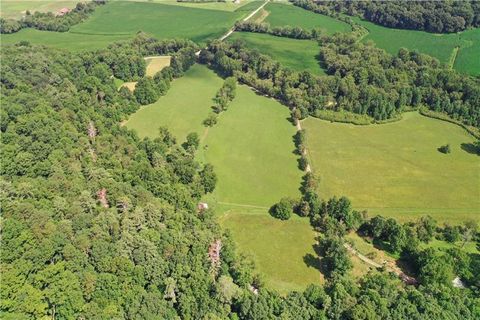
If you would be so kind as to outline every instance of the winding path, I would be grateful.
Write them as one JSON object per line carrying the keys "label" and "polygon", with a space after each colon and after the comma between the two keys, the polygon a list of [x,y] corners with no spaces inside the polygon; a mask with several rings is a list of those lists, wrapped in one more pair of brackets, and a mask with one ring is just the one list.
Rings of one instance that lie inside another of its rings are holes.
{"label": "winding path", "polygon": [[389,266],[379,264],[362,254],[354,248],[349,244],[348,243],[344,243],[344,247],[352,254],[356,256],[361,260],[371,266],[378,269],[384,267],[389,272],[393,273],[398,276],[401,280],[407,284],[412,284],[412,285],[417,283],[416,279],[412,277],[405,274],[404,272],[397,268],[387,267]]}
{"label": "winding path", "polygon": [[[242,21],[246,21],[250,19],[252,17],[258,12],[265,7],[265,5],[271,0],[266,0],[262,5],[253,11],[246,17],[242,19]],[[227,33],[226,33],[218,39],[221,41],[222,41],[229,37],[235,30],[235,26],[233,26],[233,27],[229,29]],[[200,50],[195,53],[198,57],[200,53],[202,51]]]}

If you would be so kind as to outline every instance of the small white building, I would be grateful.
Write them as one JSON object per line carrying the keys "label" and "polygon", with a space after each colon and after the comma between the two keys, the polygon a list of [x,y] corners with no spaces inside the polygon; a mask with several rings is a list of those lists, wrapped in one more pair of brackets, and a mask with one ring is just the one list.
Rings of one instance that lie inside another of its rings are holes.
{"label": "small white building", "polygon": [[206,210],[208,210],[208,208],[209,208],[207,203],[200,202],[197,206],[198,213],[199,211],[200,213]]}

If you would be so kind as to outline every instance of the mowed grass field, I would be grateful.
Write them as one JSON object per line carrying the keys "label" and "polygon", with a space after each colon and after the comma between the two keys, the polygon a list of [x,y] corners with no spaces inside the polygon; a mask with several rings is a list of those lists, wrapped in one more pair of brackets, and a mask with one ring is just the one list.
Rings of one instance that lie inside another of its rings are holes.
{"label": "mowed grass field", "polygon": [[180,143],[184,141],[187,134],[191,132],[196,132],[201,136],[205,129],[202,122],[211,111],[212,99],[215,95],[216,91],[221,87],[223,80],[217,76],[205,66],[196,64],[188,70],[184,76],[173,81],[169,90],[165,96],[160,97],[158,101],[150,105],[144,107],[131,116],[125,124],[127,128],[136,130],[140,137],[158,137],[159,127],[166,126],[176,137]]}
{"label": "mowed grass field", "polygon": [[205,150],[205,161],[213,164],[218,177],[218,181],[215,193],[216,197],[220,202],[269,207],[285,196],[300,197],[299,189],[302,173],[298,168],[297,157],[293,152],[295,148],[292,138],[296,131],[294,127],[288,120],[290,110],[275,100],[259,96],[246,86],[237,86],[237,93],[235,98],[230,104],[227,110],[220,115],[218,123],[208,131],[208,135],[203,143]]}
{"label": "mowed grass field", "polygon": [[242,18],[259,6],[263,3],[259,1],[252,1],[234,11],[210,10],[148,2],[115,1],[97,8],[93,15],[84,22],[72,27],[69,32],[63,33],[26,29],[16,33],[2,35],[2,45],[12,44],[24,40],[28,41],[34,44],[43,44],[59,48],[63,48],[75,51],[105,48],[112,42],[131,39],[141,30],[158,39],[175,38],[187,38],[203,45],[209,40],[217,38],[224,34],[234,23],[238,19]]}
{"label": "mowed grass field", "polygon": [[[394,217],[402,221],[415,219],[422,215],[429,214],[440,222],[458,223],[470,219],[478,220],[480,216],[480,157],[465,150],[475,139],[458,126],[450,123],[421,116],[417,113],[405,113],[401,121],[380,125],[358,126],[347,124],[333,123],[313,118],[302,121],[307,133],[307,144],[313,170],[320,178],[319,193],[323,198],[346,195],[351,199],[354,207],[358,209],[367,209],[370,215],[379,214]],[[448,143],[453,151],[449,154],[440,153],[437,148]]]}
{"label": "mowed grass field", "polygon": [[274,36],[266,34],[243,32],[236,32],[229,38],[231,41],[239,39],[245,41],[248,47],[253,49],[257,49],[260,53],[268,55],[280,63],[284,66],[296,71],[309,70],[312,74],[321,75],[325,74],[323,69],[320,67],[318,59],[316,58],[319,53],[319,47],[317,42],[309,40],[300,40]]}
{"label": "mowed grass field", "polygon": [[330,17],[312,12],[289,4],[273,3],[268,3],[265,8],[269,13],[269,14],[264,21],[268,23],[272,26],[298,26],[306,29],[321,28],[325,30],[327,34],[332,34],[336,32],[347,32],[351,31],[351,27],[348,24]]}
{"label": "mowed grass field", "polygon": [[37,12],[56,12],[60,9],[65,8],[74,8],[79,1],[80,0],[2,0],[0,7],[0,17],[7,19],[19,19],[23,16],[28,9],[31,13]]}

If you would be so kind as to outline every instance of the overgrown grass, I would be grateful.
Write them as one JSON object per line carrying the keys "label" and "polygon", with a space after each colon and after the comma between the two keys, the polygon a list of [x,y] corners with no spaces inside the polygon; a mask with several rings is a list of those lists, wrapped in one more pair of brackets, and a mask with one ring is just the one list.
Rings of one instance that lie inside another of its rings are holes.
{"label": "overgrown grass", "polygon": [[244,40],[247,46],[271,57],[275,60],[279,62],[284,66],[296,71],[302,71],[307,70],[314,74],[319,75],[325,74],[323,69],[320,66],[317,58],[320,49],[316,41],[308,40],[300,40],[274,36],[266,34],[243,32],[234,32],[230,38],[231,41],[239,39]]}
{"label": "overgrown grass", "polygon": [[267,22],[272,26],[298,26],[306,29],[321,28],[325,30],[328,34],[332,34],[336,32],[346,32],[351,31],[351,27],[348,24],[330,17],[312,12],[292,5],[276,3],[268,3],[265,8],[270,13],[264,21]]}
{"label": "overgrown grass", "polygon": [[147,63],[146,72],[146,76],[148,76],[153,77],[156,73],[160,71],[164,68],[168,66],[170,66],[171,57],[169,56],[155,56],[153,57],[146,57],[145,59]]}
{"label": "overgrown grass", "polygon": [[160,126],[166,126],[177,138],[179,142],[184,141],[187,134],[191,132],[196,132],[200,135],[205,131],[202,122],[211,110],[212,100],[217,90],[222,86],[222,79],[217,76],[205,66],[196,64],[182,77],[173,81],[169,91],[155,103],[142,108],[130,117],[126,123],[126,126],[137,131],[140,137],[154,137],[158,136],[158,130]]}
{"label": "overgrown grass", "polygon": [[[415,112],[404,114],[402,120],[392,123],[379,125],[359,126],[348,124],[333,123],[313,118],[302,121],[307,133],[308,150],[314,172],[320,177],[320,185],[318,191],[323,198],[345,195],[351,199],[355,208],[368,210],[371,215],[376,214],[391,216],[403,221],[415,219],[422,215],[429,214],[438,221],[457,223],[469,219],[478,220],[480,213],[480,182],[479,157],[472,150],[472,143],[476,140],[459,126],[447,122],[424,117]],[[452,152],[448,154],[442,154],[436,149],[445,144],[450,144]]]}

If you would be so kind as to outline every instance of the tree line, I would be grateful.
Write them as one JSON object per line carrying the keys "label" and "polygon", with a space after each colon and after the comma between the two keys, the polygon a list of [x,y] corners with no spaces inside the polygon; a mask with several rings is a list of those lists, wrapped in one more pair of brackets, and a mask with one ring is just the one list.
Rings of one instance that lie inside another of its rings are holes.
{"label": "tree line", "polygon": [[212,108],[213,112],[209,114],[203,122],[204,125],[208,127],[214,126],[218,120],[218,114],[227,110],[229,103],[235,98],[236,92],[236,83],[237,81],[235,77],[229,77],[225,79],[225,80],[221,88],[217,92],[213,99],[214,105]]}
{"label": "tree line", "polygon": [[97,6],[106,4],[107,0],[93,0],[86,3],[80,2],[69,12],[62,15],[56,15],[55,13],[49,12],[45,13],[36,11],[33,14],[27,10],[26,15],[19,20],[11,19],[6,19],[0,18],[0,34],[7,34],[14,33],[24,28],[34,28],[40,30],[63,32],[68,31],[72,26],[80,23],[90,16],[95,10]]}
{"label": "tree line", "polygon": [[337,14],[346,14],[352,16],[358,16],[372,22],[386,27],[403,29],[422,30],[437,33],[450,33],[462,31],[471,28],[480,26],[480,4],[476,1],[410,1],[406,0],[386,1],[323,1],[301,0],[289,0],[295,5],[314,12],[331,16]]}
{"label": "tree line", "polygon": [[271,58],[246,47],[244,42],[240,40],[229,43],[214,41],[200,54],[200,61],[211,65],[216,71],[225,76],[235,76],[241,81],[255,88],[266,95],[276,97],[296,112],[295,117],[303,118],[309,115],[315,116],[319,111],[326,110],[338,111],[342,110],[370,117],[380,121],[396,118],[403,111],[424,106],[433,111],[446,114],[452,118],[470,126],[480,127],[480,80],[445,68],[435,59],[429,56],[405,49],[400,49],[397,55],[393,56],[369,43],[365,44],[358,42],[356,34],[338,34],[331,36],[322,36],[319,41],[320,45],[320,58],[328,76],[315,76],[307,71],[296,72],[283,67]]}

